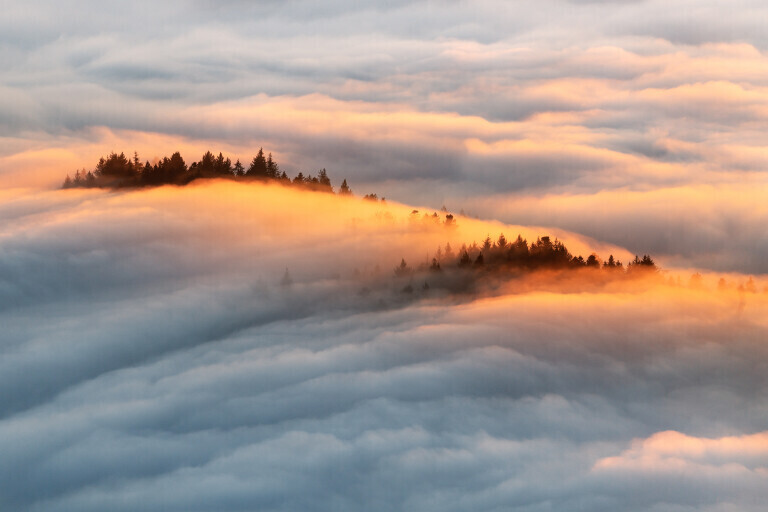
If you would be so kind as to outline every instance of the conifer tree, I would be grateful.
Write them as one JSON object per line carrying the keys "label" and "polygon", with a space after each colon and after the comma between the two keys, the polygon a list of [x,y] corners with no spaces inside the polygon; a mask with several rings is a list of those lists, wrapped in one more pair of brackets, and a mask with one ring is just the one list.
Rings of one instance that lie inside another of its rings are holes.
{"label": "conifer tree", "polygon": [[267,177],[267,164],[266,159],[264,155],[263,148],[260,148],[257,154],[253,159],[246,174],[253,177],[263,178]]}
{"label": "conifer tree", "polygon": [[234,165],[233,171],[235,176],[241,177],[240,176],[245,176],[245,170],[242,164],[239,159],[238,159]]}
{"label": "conifer tree", "polygon": [[210,151],[206,151],[206,152],[202,157],[195,167],[195,169],[199,175],[210,175],[214,173],[215,161],[215,157]]}
{"label": "conifer tree", "polygon": [[333,192],[333,190],[330,179],[327,174],[326,168],[324,168],[318,172],[317,180],[320,190],[331,192]]}
{"label": "conifer tree", "polygon": [[279,172],[279,168],[278,164],[274,161],[271,153],[270,152],[266,161],[266,176],[270,178],[277,178],[280,176]]}
{"label": "conifer tree", "polygon": [[218,175],[232,175],[232,169],[231,160],[228,158],[224,158],[223,154],[220,152],[214,163],[214,173]]}

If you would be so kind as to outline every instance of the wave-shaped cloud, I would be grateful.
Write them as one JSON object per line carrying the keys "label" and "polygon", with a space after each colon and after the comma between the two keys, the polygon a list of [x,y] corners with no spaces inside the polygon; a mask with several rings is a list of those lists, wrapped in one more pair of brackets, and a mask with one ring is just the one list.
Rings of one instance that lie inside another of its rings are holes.
{"label": "wave-shaped cloud", "polygon": [[[10,66],[1,85],[1,156],[10,157],[30,148],[73,147],[86,141],[110,142],[103,129],[184,138],[201,152],[219,141],[243,152],[263,143],[292,171],[331,165],[353,181],[426,180],[449,186],[451,198],[466,196],[468,184],[477,193],[561,187],[569,191],[594,192],[605,188],[697,184],[743,177],[763,170],[762,133],[765,120],[765,37],[758,21],[765,7],[745,0],[731,6],[726,22],[717,10],[690,2],[673,13],[663,2],[548,2],[445,4],[438,11],[429,2],[367,2],[354,8],[338,2],[319,9],[307,2],[194,2],[167,2],[162,8],[142,2],[126,7],[95,8],[88,0],[66,9],[44,3],[7,9],[0,30],[8,42],[0,51]],[[17,167],[2,160],[4,177],[22,180]],[[145,142],[131,148],[150,158],[158,146]]]}
{"label": "wave-shaped cloud", "polygon": [[[204,2],[98,8],[86,0],[66,9],[51,5],[8,7],[0,26],[0,55],[8,64],[0,90],[0,182],[6,187],[58,187],[66,173],[90,166],[109,150],[133,152],[150,161],[179,149],[189,162],[211,148],[247,162],[263,145],[290,175],[326,167],[332,175],[347,179],[362,193],[371,192],[436,209],[443,205],[507,222],[559,226],[638,251],[649,250],[678,264],[724,271],[766,273],[760,201],[766,190],[764,138],[766,115],[765,37],[757,21],[766,7],[746,0],[731,5],[727,16],[691,1],[673,12],[663,2],[549,2],[517,2],[514,7],[495,2],[445,3],[438,11],[428,2],[366,2],[353,8],[338,2],[319,8],[304,2]],[[642,198],[630,213],[617,197]],[[690,207],[670,220],[669,210],[680,203]],[[682,238],[690,242],[681,249],[672,246]],[[691,206],[691,194],[706,197]],[[532,206],[527,212],[513,207],[518,203]]]}
{"label": "wave-shaped cloud", "polygon": [[[758,511],[765,504],[766,284],[766,257],[765,235],[766,6],[755,0],[737,0],[725,7],[701,2],[548,0],[453,2],[186,1],[111,3],[81,1],[4,5],[0,31],[0,509],[14,511],[193,510],[293,510]],[[392,268],[404,257],[412,266],[429,260],[439,245],[477,241],[499,235],[557,235],[575,253],[628,258],[648,251],[669,271],[656,281],[596,285],[574,277],[530,276],[455,294],[433,290],[406,295]],[[151,160],[178,150],[189,162],[211,148],[247,162],[262,145],[291,175],[326,167],[337,182],[345,177],[358,195],[375,192],[390,199],[386,205],[266,186],[213,182],[140,191],[56,190],[66,173],[89,166],[111,150]],[[454,229],[418,219],[443,205],[468,212]]]}
{"label": "wave-shaped cloud", "polygon": [[[717,289],[708,280],[704,289],[658,285],[590,289],[577,293],[515,285],[488,295],[399,300],[392,269],[402,255],[415,263],[440,244],[515,228],[461,217],[455,230],[411,221],[411,208],[268,186],[214,182],[133,192],[79,191],[35,192],[5,205],[0,245],[0,322],[3,326],[0,369],[0,454],[0,504],[4,510],[354,510],[581,509],[600,510],[724,506],[727,502],[748,511],[761,494],[759,472],[737,485],[707,475],[690,449],[694,437],[738,436],[743,446],[736,451],[703,445],[720,463],[762,460],[746,448],[765,425],[765,318],[765,293]],[[688,470],[691,484],[656,495],[655,486],[667,473],[635,479],[630,474],[647,453],[695,460]],[[590,248],[591,241],[563,234],[568,247]],[[626,478],[607,468],[615,460],[626,461]],[[625,453],[628,443],[645,437],[647,442]],[[377,285],[370,295],[359,295],[361,285]],[[294,284],[280,285],[286,266]],[[701,481],[711,488],[706,494],[694,493]]]}

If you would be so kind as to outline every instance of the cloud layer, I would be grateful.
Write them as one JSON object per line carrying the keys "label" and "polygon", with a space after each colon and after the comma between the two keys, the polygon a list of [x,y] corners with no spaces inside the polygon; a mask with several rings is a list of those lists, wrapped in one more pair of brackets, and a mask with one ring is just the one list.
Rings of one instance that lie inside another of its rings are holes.
{"label": "cloud layer", "polygon": [[[758,282],[757,291],[716,290],[714,277],[706,276],[704,289],[655,285],[571,293],[514,284],[485,298],[428,296],[421,300],[403,300],[391,269],[402,255],[414,262],[432,253],[437,244],[517,228],[460,218],[456,230],[410,220],[410,208],[255,185],[213,184],[112,194],[99,191],[29,192],[5,204],[3,215],[0,318],[3,328],[0,407],[0,502],[4,510],[391,510],[758,510],[764,497],[766,457],[761,445],[768,407],[765,398],[765,283]],[[568,246],[588,249],[593,242],[563,233]],[[286,266],[294,283],[279,284]],[[360,294],[361,286],[374,284],[370,294]]]}
{"label": "cloud layer", "polygon": [[[702,187],[726,187],[757,198],[766,193],[764,137],[766,116],[765,5],[748,0],[726,5],[678,2],[673,10],[664,1],[596,2],[549,0],[542,2],[357,2],[326,2],[321,8],[310,2],[138,2],[116,7],[81,1],[63,7],[52,2],[4,6],[0,58],[5,63],[0,88],[0,181],[5,186],[58,186],[64,173],[88,166],[108,150],[133,151],[150,160],[180,149],[187,160],[197,159],[206,149],[222,150],[245,161],[263,144],[290,174],[325,168],[369,191],[411,203],[474,209],[475,213],[513,223],[559,224],[545,214],[512,216],[504,209],[480,205],[490,194],[505,199],[581,196],[590,210],[603,210],[604,194],[664,190],[672,204],[682,202]],[[717,270],[764,272],[765,250],[758,248],[756,260],[740,265],[737,252],[749,243],[715,235],[711,243],[731,251],[710,267]],[[568,213],[568,228],[621,245],[628,245],[625,228],[601,224],[580,211]],[[737,205],[721,202],[710,220],[716,224],[737,224],[745,239],[761,237]],[[668,203],[645,205],[650,218],[668,217]],[[707,265],[686,249],[684,265]],[[679,255],[658,242],[652,248],[672,257]],[[662,231],[665,224],[653,222],[640,230]],[[661,238],[678,238],[680,229],[665,231]],[[680,228],[696,230],[696,218]],[[625,212],[610,210],[605,215],[621,217]]]}
{"label": "cloud layer", "polygon": [[[82,1],[3,4],[0,22],[0,476],[0,509],[14,511],[452,510],[719,512],[763,510],[768,486],[766,347],[767,284],[765,139],[768,91],[764,2],[526,0],[515,2],[186,1],[111,3]],[[648,251],[669,271],[660,281],[602,286],[536,275],[453,295],[392,274],[401,257],[414,266],[430,260],[438,248],[499,235],[557,235],[575,253],[629,258]],[[266,186],[212,182],[140,191],[56,190],[66,172],[89,166],[108,151],[135,151],[150,162],[178,149],[189,163],[210,149],[247,162],[261,145],[291,174],[327,167],[336,184],[345,177],[358,195],[375,192],[390,199],[386,205]],[[467,212],[453,229],[421,217],[443,206]]]}

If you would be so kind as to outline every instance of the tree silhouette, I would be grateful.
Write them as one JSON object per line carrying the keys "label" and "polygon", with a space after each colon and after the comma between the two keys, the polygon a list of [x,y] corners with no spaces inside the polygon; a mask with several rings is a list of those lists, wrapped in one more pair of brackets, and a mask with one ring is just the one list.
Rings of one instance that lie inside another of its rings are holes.
{"label": "tree silhouette", "polygon": [[655,272],[658,270],[653,259],[649,255],[645,254],[641,259],[636,255],[633,261],[628,264],[627,270],[631,272]]}
{"label": "tree silhouette", "polygon": [[333,190],[330,179],[327,174],[325,167],[319,171],[317,178],[319,189],[323,191],[329,192],[333,192]]}
{"label": "tree silhouette", "polygon": [[444,252],[444,257],[446,260],[450,260],[454,258],[454,254],[452,249],[450,243],[446,243],[445,249]]}
{"label": "tree silhouette", "polygon": [[240,177],[245,175],[245,170],[242,164],[239,159],[238,159],[234,165],[233,172],[235,176]]}
{"label": "tree silhouette", "polygon": [[260,148],[257,154],[253,159],[246,174],[248,176],[259,178],[267,178],[267,163],[264,155],[263,148]]}
{"label": "tree silhouette", "polygon": [[195,169],[199,175],[207,175],[209,176],[215,174],[215,166],[216,160],[213,154],[208,150],[202,157],[200,161],[196,163]]}
{"label": "tree silhouette", "polygon": [[[125,186],[134,183],[139,175],[134,168],[133,163],[127,159],[124,153],[117,154],[113,152],[106,158],[100,158],[95,170],[95,176],[106,182],[114,184],[118,186]],[[85,180],[85,175],[80,177]]]}
{"label": "tree silhouette", "polygon": [[218,175],[232,175],[232,166],[231,162],[229,158],[225,158],[221,152],[220,152],[214,163],[214,173]]}
{"label": "tree silhouette", "polygon": [[187,167],[179,152],[174,152],[170,158],[164,157],[162,161],[158,163],[159,174],[163,183],[171,184],[180,183],[187,173]]}
{"label": "tree silhouette", "polygon": [[[194,162],[188,167],[178,151],[167,157],[163,157],[153,165],[148,161],[142,166],[135,150],[132,159],[127,158],[124,153],[111,152],[107,157],[101,157],[93,170],[79,169],[73,175],[67,174],[62,183],[61,188],[93,187],[118,188],[124,187],[157,186],[167,184],[184,185],[196,179],[222,178],[237,179],[246,176],[263,180],[272,180],[285,185],[293,185],[316,191],[333,192],[330,176],[325,168],[321,169],[316,177],[299,172],[294,180],[289,179],[285,171],[281,171],[271,152],[266,158],[261,147],[246,171],[239,158],[233,166],[231,159],[220,152],[216,156],[210,151],[206,151],[198,162]],[[351,191],[345,178],[339,191],[339,195],[351,195]],[[378,200],[377,194],[369,194],[368,199]]]}
{"label": "tree silhouette", "polygon": [[394,272],[397,277],[401,277],[409,275],[411,271],[403,257],[401,260],[400,266],[399,264],[394,270]]}
{"label": "tree silhouette", "polygon": [[266,162],[266,176],[270,178],[277,178],[280,176],[278,164],[273,160],[272,153],[269,153]]}
{"label": "tree silhouette", "polygon": [[467,267],[471,264],[471,260],[468,252],[466,249],[462,251],[458,264],[459,267]]}
{"label": "tree silhouette", "polygon": [[[416,271],[409,269],[404,258],[394,272],[397,277],[410,276],[412,280],[417,278],[417,272],[429,272],[435,275],[429,280],[432,285],[452,290],[468,291],[476,289],[472,280],[507,279],[518,277],[521,271],[530,272],[537,272],[542,270],[553,271],[556,278],[568,272],[578,272],[584,278],[586,283],[604,284],[609,280],[642,277],[642,273],[631,277],[631,270],[649,272],[648,276],[653,276],[657,270],[656,264],[650,256],[636,257],[625,273],[621,263],[611,255],[605,262],[595,253],[590,254],[586,259],[580,255],[573,257],[563,242],[548,236],[540,236],[530,247],[520,234],[515,241],[510,244],[501,233],[497,243],[490,242],[490,236],[486,237],[481,246],[474,242],[468,247],[463,243],[458,260],[452,259],[453,255],[449,244],[446,244],[444,253],[439,246],[430,263],[421,264]],[[742,284],[739,289],[743,292],[757,290],[753,280]],[[456,268],[461,269],[461,275],[453,278],[449,277],[451,272],[457,272]],[[456,261],[456,266],[442,265],[440,261]],[[424,214],[424,221],[433,218],[428,214]],[[411,215],[418,217],[419,212],[415,209]],[[549,273],[541,275],[547,277]]]}
{"label": "tree silhouette", "polygon": [[518,266],[523,266],[527,264],[529,254],[529,250],[527,240],[523,239],[519,234],[517,238],[510,246],[507,257],[511,264]]}

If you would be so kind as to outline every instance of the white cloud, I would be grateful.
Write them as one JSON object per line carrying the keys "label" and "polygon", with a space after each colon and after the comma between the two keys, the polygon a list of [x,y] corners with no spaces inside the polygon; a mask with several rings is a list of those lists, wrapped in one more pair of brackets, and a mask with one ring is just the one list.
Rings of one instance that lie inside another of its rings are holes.
{"label": "white cloud", "polygon": [[[187,188],[115,193],[66,191],[33,195],[9,205],[1,239],[4,287],[1,386],[14,391],[0,399],[0,504],[7,510],[240,510],[328,510],[497,510],[614,510],[628,502],[631,510],[717,509],[727,502],[748,510],[761,495],[762,452],[752,450],[768,414],[765,374],[755,362],[765,359],[765,294],[689,290],[672,287],[606,288],[567,294],[568,283],[531,286],[520,281],[485,298],[472,295],[403,300],[390,271],[402,253],[412,262],[443,240],[472,238],[503,226],[461,218],[458,231],[424,229],[407,221],[411,208],[289,192],[271,187],[211,183]],[[685,484],[653,496],[663,474],[635,477],[638,463],[649,457],[686,459]],[[286,290],[278,282],[286,266],[295,282]],[[623,474],[603,469],[616,460],[623,462]],[[357,294],[364,284],[374,287],[370,296]],[[732,462],[750,469],[732,472]]]}

